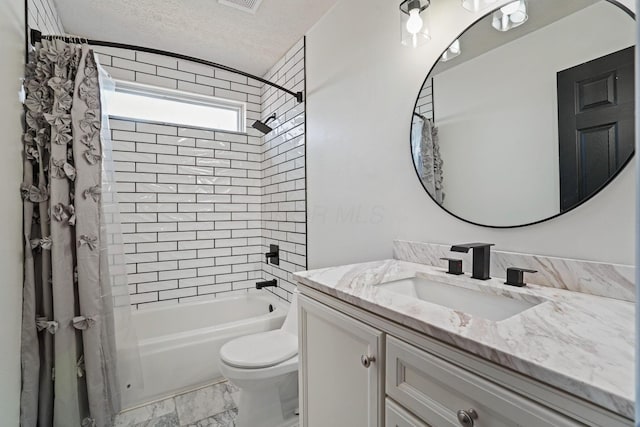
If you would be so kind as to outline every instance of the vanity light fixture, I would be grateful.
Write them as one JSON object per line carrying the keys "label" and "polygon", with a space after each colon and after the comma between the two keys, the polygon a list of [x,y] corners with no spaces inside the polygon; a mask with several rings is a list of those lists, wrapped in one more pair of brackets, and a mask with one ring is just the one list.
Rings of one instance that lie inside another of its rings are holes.
{"label": "vanity light fixture", "polygon": [[430,0],[405,0],[400,3],[401,19],[401,38],[402,44],[406,46],[417,47],[429,41],[431,37],[429,31],[427,9],[430,4]]}
{"label": "vanity light fixture", "polygon": [[502,7],[493,13],[492,25],[496,30],[504,32],[517,27],[525,23],[528,18],[526,0],[516,0]]}
{"label": "vanity light fixture", "polygon": [[474,12],[482,10],[491,6],[495,4],[499,0],[462,0],[462,7],[469,11]]}
{"label": "vanity light fixture", "polygon": [[459,39],[456,39],[443,54],[441,58],[442,62],[446,62],[460,55],[461,53],[461,47]]}

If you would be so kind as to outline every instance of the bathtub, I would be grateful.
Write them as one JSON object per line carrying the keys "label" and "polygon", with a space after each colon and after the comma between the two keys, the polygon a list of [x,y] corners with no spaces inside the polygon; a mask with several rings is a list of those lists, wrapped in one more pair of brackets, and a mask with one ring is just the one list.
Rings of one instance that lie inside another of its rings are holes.
{"label": "bathtub", "polygon": [[280,328],[284,321],[288,307],[275,297],[265,292],[253,292],[242,296],[222,297],[202,302],[182,303],[164,307],[136,310],[132,315],[132,321],[135,326],[139,344],[139,348],[141,381],[121,381],[123,408],[129,408],[201,386],[213,382],[221,377],[219,366],[219,351],[223,344],[236,337]]}

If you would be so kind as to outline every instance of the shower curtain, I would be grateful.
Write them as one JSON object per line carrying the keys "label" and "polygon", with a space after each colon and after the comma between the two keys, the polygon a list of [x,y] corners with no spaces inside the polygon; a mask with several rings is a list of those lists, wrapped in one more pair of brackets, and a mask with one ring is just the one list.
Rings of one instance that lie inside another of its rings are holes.
{"label": "shower curtain", "polygon": [[412,156],[418,173],[427,190],[437,203],[443,204],[445,196],[443,178],[443,161],[441,157],[438,136],[438,131],[431,120],[427,119],[420,115],[414,113],[411,132]]}
{"label": "shower curtain", "polygon": [[[104,90],[110,84],[89,46],[65,43],[61,40],[43,40],[31,54],[26,79],[23,198],[25,247],[23,303],[21,427],[61,427],[82,426],[110,427],[120,407],[120,379],[133,382],[131,364],[136,355],[135,334],[129,321],[130,312],[112,164],[108,126],[104,112]],[[125,375],[118,368],[129,368]]]}

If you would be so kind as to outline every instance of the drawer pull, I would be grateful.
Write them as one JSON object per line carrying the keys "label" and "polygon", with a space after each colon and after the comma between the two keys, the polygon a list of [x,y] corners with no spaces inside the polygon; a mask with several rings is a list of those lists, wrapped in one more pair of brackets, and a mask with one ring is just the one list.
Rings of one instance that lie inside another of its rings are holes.
{"label": "drawer pull", "polygon": [[459,410],[457,413],[457,418],[461,426],[466,427],[474,427],[474,421],[478,419],[478,414],[473,408],[468,410]]}
{"label": "drawer pull", "polygon": [[371,365],[376,360],[374,356],[370,356],[362,355],[361,357],[361,361],[362,365],[366,368],[369,368]]}

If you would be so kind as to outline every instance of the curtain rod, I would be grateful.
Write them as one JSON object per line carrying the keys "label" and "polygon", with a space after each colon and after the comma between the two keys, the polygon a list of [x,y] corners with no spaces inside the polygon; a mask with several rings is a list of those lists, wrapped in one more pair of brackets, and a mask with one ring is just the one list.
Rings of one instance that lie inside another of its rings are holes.
{"label": "curtain rod", "polygon": [[30,34],[31,43],[34,45],[42,40],[52,40],[56,39],[71,43],[81,41],[83,41],[90,45],[116,48],[139,51],[158,55],[167,56],[198,63],[234,73],[253,79],[294,96],[298,103],[303,102],[303,91],[295,92],[262,78],[240,70],[227,66],[198,58],[158,49],[113,42],[87,39],[83,37],[43,35],[39,30],[31,29]]}

